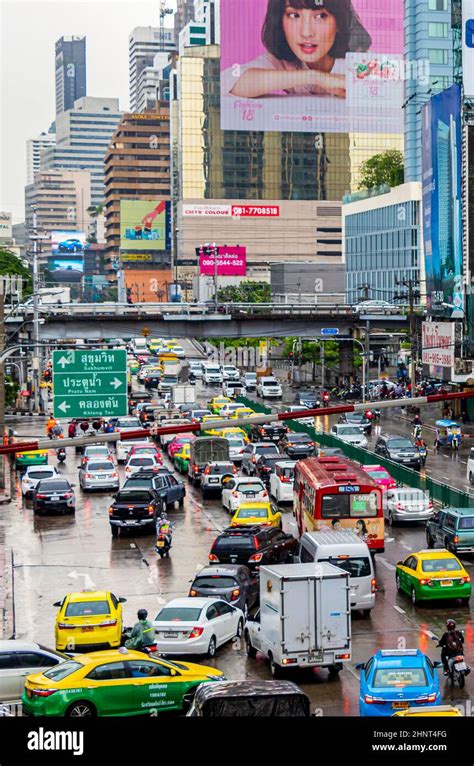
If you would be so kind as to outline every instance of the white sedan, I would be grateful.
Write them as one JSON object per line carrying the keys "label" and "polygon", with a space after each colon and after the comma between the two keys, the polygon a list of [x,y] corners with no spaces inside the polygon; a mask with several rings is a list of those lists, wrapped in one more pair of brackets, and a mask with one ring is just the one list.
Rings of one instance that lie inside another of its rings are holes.
{"label": "white sedan", "polygon": [[275,471],[270,474],[270,494],[278,503],[293,502],[294,469],[295,465],[295,461],[283,461],[275,463]]}
{"label": "white sedan", "polygon": [[59,478],[60,475],[54,466],[46,465],[40,465],[36,466],[28,466],[21,480],[21,487],[22,495],[26,497],[28,495],[33,491],[41,480],[48,479]]}
{"label": "white sedan", "polygon": [[116,458],[118,463],[124,463],[127,459],[132,446],[140,444],[141,445],[150,444],[150,439],[146,437],[144,439],[143,437],[139,439],[129,440],[124,441],[118,440],[116,443]]}
{"label": "white sedan", "polygon": [[222,491],[222,506],[231,513],[234,513],[241,504],[251,501],[256,502],[263,502],[268,501],[268,492],[263,483],[259,478],[237,476],[225,484],[225,488]]}
{"label": "white sedan", "polygon": [[178,655],[184,654],[214,656],[217,648],[236,637],[241,637],[244,623],[244,616],[241,610],[220,599],[208,598],[188,598],[175,599],[171,601],[159,611],[153,623],[155,629],[157,648],[159,653]]}
{"label": "white sedan", "polygon": [[128,457],[125,467],[125,473],[127,478],[142,470],[158,470],[162,465],[162,461],[158,460],[155,455],[149,454],[133,454]]}

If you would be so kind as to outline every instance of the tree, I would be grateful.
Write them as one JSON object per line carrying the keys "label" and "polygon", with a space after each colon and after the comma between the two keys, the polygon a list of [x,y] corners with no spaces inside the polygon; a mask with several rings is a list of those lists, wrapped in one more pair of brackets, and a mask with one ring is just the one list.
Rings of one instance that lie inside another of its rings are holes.
{"label": "tree", "polygon": [[265,282],[242,281],[238,286],[229,286],[218,290],[218,300],[223,302],[244,303],[269,303],[271,299],[271,289],[269,284]]}
{"label": "tree", "polygon": [[404,182],[404,175],[403,154],[398,150],[388,150],[382,153],[374,155],[364,162],[361,166],[361,177],[359,185],[359,189],[369,189],[386,184],[392,187],[398,186]]}
{"label": "tree", "polygon": [[33,285],[32,276],[29,270],[23,264],[17,256],[9,250],[5,248],[0,248],[0,275],[20,275],[23,279],[23,297],[25,297],[32,292]]}

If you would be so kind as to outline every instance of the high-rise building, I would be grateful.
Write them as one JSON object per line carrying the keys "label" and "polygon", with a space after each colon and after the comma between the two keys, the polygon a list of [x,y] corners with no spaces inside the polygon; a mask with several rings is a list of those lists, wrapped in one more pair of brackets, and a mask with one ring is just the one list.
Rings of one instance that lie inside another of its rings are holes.
{"label": "high-rise building", "polygon": [[139,104],[143,102],[142,90],[146,84],[146,77],[141,79],[142,70],[154,67],[154,58],[157,53],[169,53],[177,49],[174,40],[174,33],[172,29],[164,28],[162,41],[161,36],[161,31],[159,27],[135,27],[129,37],[129,86],[130,108],[133,112],[139,111]]}
{"label": "high-rise building", "polygon": [[55,51],[55,74],[56,96],[56,115],[72,108],[76,100],[86,96],[86,38],[78,36],[63,36],[56,42]]}
{"label": "high-rise building", "polygon": [[176,46],[178,46],[180,33],[186,25],[189,22],[193,20],[195,12],[194,4],[194,0],[177,0],[177,9],[174,16],[174,37]]}
{"label": "high-rise building", "polygon": [[159,52],[154,57],[153,62],[153,66],[144,68],[139,75],[137,88],[138,98],[136,111],[141,112],[151,109],[155,109],[158,101],[163,100],[169,100],[169,86],[167,99],[164,93],[164,81],[169,80],[170,68],[169,58],[171,54],[164,52]]}
{"label": "high-rise building", "polygon": [[195,12],[192,20],[184,26],[179,34],[179,51],[181,55],[185,47],[196,45],[212,45],[220,43],[220,5],[219,0],[196,0],[195,5]]}
{"label": "high-rise building", "polygon": [[86,169],[90,171],[91,185],[91,204],[96,205],[104,204],[104,156],[123,113],[119,109],[119,99],[86,97],[77,100],[72,108],[59,114],[56,121],[56,145],[45,149],[42,154],[41,170],[67,169],[74,170]]}
{"label": "high-rise building", "polygon": [[405,34],[405,63],[408,75],[405,92],[406,97],[404,110],[405,120],[405,181],[421,181],[421,163],[422,141],[421,107],[432,95],[449,87],[453,82],[453,43],[451,23],[451,0],[405,0],[404,30]]}
{"label": "high-rise building", "polygon": [[27,141],[26,149],[27,161],[27,185],[33,183],[35,175],[41,170],[41,152],[45,149],[56,145],[56,135],[54,132],[42,133],[34,138]]}

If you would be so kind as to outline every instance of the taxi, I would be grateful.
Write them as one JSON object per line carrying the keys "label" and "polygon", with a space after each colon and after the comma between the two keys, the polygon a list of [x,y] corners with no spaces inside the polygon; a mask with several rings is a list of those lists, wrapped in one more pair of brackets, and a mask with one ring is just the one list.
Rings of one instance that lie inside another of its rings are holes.
{"label": "taxi", "polygon": [[140,365],[138,361],[135,357],[129,357],[127,361],[127,365],[132,375],[137,374],[140,368]]}
{"label": "taxi", "polygon": [[408,555],[403,561],[397,562],[395,575],[398,592],[404,592],[410,596],[413,604],[424,600],[461,599],[462,603],[468,605],[471,594],[471,578],[458,558],[452,553],[444,549],[424,550]]}
{"label": "taxi", "polygon": [[[201,419],[201,423],[203,426],[208,422],[214,422],[218,419],[216,415],[204,415]],[[206,432],[204,433],[209,435],[210,431],[205,429],[206,428],[201,428],[201,433]]]}
{"label": "taxi", "polygon": [[39,465],[44,465],[48,464],[48,450],[32,450],[34,451],[18,452],[15,455],[16,468]]}
{"label": "taxi", "polygon": [[52,605],[59,608],[56,618],[55,631],[56,650],[64,650],[71,646],[76,649],[102,646],[113,648],[120,646],[123,629],[122,614],[122,604],[126,602],[126,598],[117,598],[112,592],[83,590],[84,591],[68,593],[62,601],[56,602]]}
{"label": "taxi", "polygon": [[162,339],[158,338],[152,338],[148,343],[148,347],[150,351],[154,352],[158,351],[158,349],[162,347],[163,343]]}
{"label": "taxi", "polygon": [[229,404],[233,401],[229,397],[223,396],[217,396],[212,399],[208,404],[209,410],[217,415],[220,411],[226,404]]}
{"label": "taxi", "polygon": [[173,461],[174,465],[176,469],[179,473],[187,473],[190,459],[190,442],[183,444],[181,448],[174,454]]}
{"label": "taxi", "polygon": [[364,465],[360,467],[377,483],[383,493],[389,490],[397,487],[397,483],[385,468],[381,465]]}
{"label": "taxi", "polygon": [[462,713],[457,707],[449,705],[440,705],[438,706],[431,706],[415,708],[408,708],[405,710],[401,710],[393,714],[393,717],[421,717],[425,716],[436,717],[463,717]]}
{"label": "taxi", "polygon": [[72,659],[62,662],[43,672],[27,676],[22,697],[22,711],[28,716],[54,716],[77,717],[151,715],[164,710],[185,711],[189,706],[196,688],[202,683],[226,680],[224,674],[215,668],[181,661],[175,663],[151,657],[141,652],[123,648],[119,650],[94,652],[76,656]]}
{"label": "taxi", "polygon": [[[249,407],[242,406],[234,410],[230,415],[230,419],[234,419],[236,420],[241,419],[245,419],[256,414],[254,410]],[[250,429],[250,423],[249,426]]]}
{"label": "taxi", "polygon": [[282,529],[282,516],[280,512],[274,510],[270,502],[247,502],[239,505],[231,520],[230,526],[252,525],[259,525],[279,528]]}
{"label": "taxi", "polygon": [[220,429],[211,429],[206,432],[210,435],[230,439],[238,437],[242,437],[246,444],[250,442],[249,438],[247,434],[242,428],[236,427],[228,427]]}

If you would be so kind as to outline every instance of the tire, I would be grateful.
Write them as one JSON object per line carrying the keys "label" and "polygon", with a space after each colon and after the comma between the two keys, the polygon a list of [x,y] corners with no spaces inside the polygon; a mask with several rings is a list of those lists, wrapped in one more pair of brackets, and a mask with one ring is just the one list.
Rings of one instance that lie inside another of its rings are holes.
{"label": "tire", "polygon": [[389,511],[388,514],[387,520],[390,527],[393,527],[394,525],[394,520],[391,511]]}
{"label": "tire", "polygon": [[458,680],[459,688],[462,689],[464,688],[465,684],[465,675],[462,673],[458,675]]}
{"label": "tire", "polygon": [[402,591],[401,583],[399,574],[397,572],[396,577],[396,584],[397,592],[401,593]]}
{"label": "tire", "polygon": [[252,646],[248,632],[247,634],[246,632],[245,637],[246,649],[247,657],[251,658],[255,658],[257,654],[257,650]]}
{"label": "tire", "polygon": [[117,538],[119,535],[119,527],[115,526],[116,525],[111,525],[111,533],[113,538]]}
{"label": "tire", "polygon": [[429,549],[433,549],[435,543],[427,528],[426,533],[426,538],[427,546]]}
{"label": "tire", "polygon": [[244,624],[244,622],[242,618],[240,618],[238,623],[236,635],[237,638],[241,638],[243,634]]}
{"label": "tire", "polygon": [[470,599],[468,598],[463,598],[461,599],[460,600],[462,605],[468,607],[470,602]]}
{"label": "tire", "polygon": [[471,471],[469,474],[469,481],[471,485],[474,485],[474,477]]}
{"label": "tire", "polygon": [[371,610],[369,609],[364,609],[366,610],[362,610],[363,618],[365,619],[369,619],[371,615]]}
{"label": "tire", "polygon": [[328,669],[329,674],[329,678],[337,678],[342,668],[338,665],[337,664],[335,665],[331,665]]}
{"label": "tire", "polygon": [[92,718],[97,716],[97,712],[94,706],[90,703],[86,701],[78,701],[69,706],[70,707],[66,710],[65,717],[71,717],[73,718],[77,717]]}
{"label": "tire", "polygon": [[270,667],[272,678],[275,680],[283,679],[285,674],[283,668],[278,665],[271,658],[270,663]]}
{"label": "tire", "polygon": [[411,600],[413,605],[417,605],[418,601],[417,594],[416,596],[416,591],[414,587],[412,587],[411,592]]}
{"label": "tire", "polygon": [[215,656],[217,647],[216,644],[216,640],[215,636],[212,636],[210,640],[206,654],[207,658],[212,658]]}

